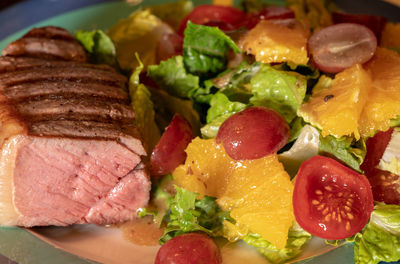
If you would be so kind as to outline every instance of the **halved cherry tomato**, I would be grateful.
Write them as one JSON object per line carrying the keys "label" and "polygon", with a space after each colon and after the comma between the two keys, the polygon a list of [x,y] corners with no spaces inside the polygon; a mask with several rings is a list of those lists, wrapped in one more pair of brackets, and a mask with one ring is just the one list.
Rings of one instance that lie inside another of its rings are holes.
{"label": "halved cherry tomato", "polygon": [[333,12],[332,15],[332,19],[335,24],[342,23],[355,23],[363,25],[369,28],[376,36],[379,39],[384,28],[387,22],[387,18],[382,16],[378,16],[365,14],[350,14],[339,12]]}
{"label": "halved cherry tomato", "polygon": [[377,45],[377,40],[373,32],[363,25],[351,23],[341,23],[324,28],[314,33],[308,41],[308,48],[314,63],[321,71],[332,73],[337,73],[356,64],[361,64],[366,62],[374,55]]}
{"label": "halved cherry tomato", "polygon": [[246,27],[249,30],[253,28],[262,20],[278,19],[282,19],[295,18],[295,16],[294,11],[285,7],[271,6],[265,8],[258,12],[250,14],[248,20]]}
{"label": "halved cherry tomato", "polygon": [[382,131],[377,133],[372,137],[367,139],[366,146],[367,152],[363,162],[361,166],[361,169],[366,172],[376,167],[379,163],[389,143],[392,136],[393,130],[393,128],[387,131],[383,132]]}
{"label": "halved cherry tomato", "polygon": [[352,236],[361,230],[367,223],[374,207],[372,192],[371,187],[366,177],[352,170],[333,159],[321,156],[315,156],[301,164],[296,179],[293,196],[293,201],[294,213],[297,221],[302,228],[313,235],[326,239],[333,240],[343,239]]}
{"label": "halved cherry tomato", "polygon": [[152,152],[150,159],[150,174],[154,176],[158,176],[165,175],[171,172],[186,159],[186,155],[185,150],[187,146],[193,138],[193,134],[192,129],[190,123],[178,114],[175,114],[171,122],[167,127],[161,138],[157,144]]}
{"label": "halved cherry tomato", "polygon": [[[177,33],[182,36],[186,27],[188,20],[195,24],[203,25],[211,22],[217,25],[224,25],[225,28],[227,24],[228,26],[234,29],[237,29],[243,26],[246,21],[247,15],[242,11],[236,8],[228,6],[212,5],[200,5],[193,9],[193,11],[186,17],[182,21]],[[225,30],[222,27],[221,30]]]}
{"label": "halved cherry tomato", "polygon": [[369,138],[366,143],[367,151],[366,156],[362,165],[361,164],[361,168],[365,173],[369,180],[372,187],[373,196],[375,201],[383,202],[387,204],[396,204],[400,205],[400,176],[389,172],[378,169],[377,167],[382,157],[385,150],[390,142],[393,131],[393,129],[383,132],[379,132],[373,137]]}

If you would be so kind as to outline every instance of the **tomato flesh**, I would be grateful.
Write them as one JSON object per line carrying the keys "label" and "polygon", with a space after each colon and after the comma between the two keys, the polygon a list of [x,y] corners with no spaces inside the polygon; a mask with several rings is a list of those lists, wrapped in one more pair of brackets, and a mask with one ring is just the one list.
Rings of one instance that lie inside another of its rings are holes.
{"label": "tomato flesh", "polygon": [[239,160],[257,159],[276,152],[284,146],[288,142],[289,134],[289,126],[282,116],[273,110],[263,107],[250,107],[229,117],[221,126],[216,137],[217,144],[222,143],[226,152],[232,159]]}
{"label": "tomato flesh", "polygon": [[191,141],[193,137],[192,129],[190,123],[178,114],[175,114],[171,122],[167,127],[161,138],[157,144],[152,152],[150,159],[150,174],[154,176],[158,176],[165,175],[171,172],[186,159],[186,155],[185,150],[187,146]]}
{"label": "tomato flesh", "polygon": [[247,16],[244,12],[236,8],[228,6],[212,5],[200,5],[193,9],[191,13],[187,14],[189,15],[183,19],[181,23],[177,33],[182,36],[186,27],[188,20],[195,24],[203,25],[209,23],[211,23],[218,26],[222,26],[221,30],[232,29],[237,29],[243,26]]}
{"label": "tomato flesh", "polygon": [[387,131],[383,132],[379,132],[372,137],[368,139],[366,143],[367,151],[363,164],[362,163],[361,168],[365,173],[369,180],[372,187],[373,196],[375,201],[383,202],[387,204],[395,204],[400,205],[400,176],[387,171],[380,170],[377,167],[383,155],[383,154],[389,143],[393,132],[393,128]]}
{"label": "tomato flesh", "polygon": [[211,264],[218,264],[222,263],[221,255],[219,249],[213,240],[209,237],[205,235],[197,233],[187,233],[173,238],[165,243],[159,250],[156,256],[155,264],[200,264],[204,263]]}
{"label": "tomato flesh", "polygon": [[313,235],[326,239],[333,240],[343,239],[352,236],[361,230],[367,223],[374,207],[371,187],[366,177],[352,170],[333,159],[321,156],[315,156],[301,164],[296,179],[293,196],[293,201],[294,213],[297,221],[302,228]]}
{"label": "tomato flesh", "polygon": [[312,35],[308,42],[308,48],[312,58],[313,63],[322,71],[330,73],[337,73],[356,64],[361,64],[367,62],[374,55],[377,45],[377,40],[373,32],[363,25],[351,23],[341,23],[323,28]]}

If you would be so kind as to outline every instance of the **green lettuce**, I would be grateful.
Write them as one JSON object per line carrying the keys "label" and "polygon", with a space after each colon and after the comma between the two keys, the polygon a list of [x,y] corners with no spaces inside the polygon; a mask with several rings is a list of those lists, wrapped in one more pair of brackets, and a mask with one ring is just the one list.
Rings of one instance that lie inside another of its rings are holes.
{"label": "green lettuce", "polygon": [[207,123],[211,122],[213,120],[218,117],[222,116],[231,115],[244,109],[246,106],[245,104],[238,102],[233,102],[229,100],[227,96],[222,93],[216,93],[212,98],[210,102],[210,108],[208,109],[207,116]]}
{"label": "green lettuce", "polygon": [[139,82],[139,75],[144,67],[137,54],[136,55],[137,60],[139,65],[135,70],[130,77],[129,82],[129,92],[131,99],[131,104],[133,109],[135,113],[135,124],[138,129],[141,136],[144,142],[145,147],[148,153],[150,153],[160,138],[160,131],[155,121],[155,114],[154,105],[151,99],[151,94],[145,85]]}
{"label": "green lettuce", "polygon": [[283,263],[297,256],[301,251],[304,244],[311,239],[311,235],[302,229],[295,223],[289,230],[287,243],[284,249],[278,249],[273,245],[267,241],[257,234],[248,234],[242,239],[248,244],[255,247],[259,252],[267,258],[269,262],[274,263]]}
{"label": "green lettuce", "polygon": [[365,143],[362,139],[357,141],[350,137],[345,137],[337,138],[333,136],[328,136],[324,137],[320,135],[319,153],[325,154],[329,154],[334,156],[355,170],[361,172],[360,166],[364,159],[366,152],[366,148]]}
{"label": "green lettuce", "polygon": [[201,133],[204,138],[213,138],[217,135],[220,125],[228,118],[235,113],[240,111],[246,108],[246,104],[238,102],[233,102],[229,100],[227,96],[220,92],[213,95],[213,96],[210,102],[210,107],[208,110],[206,120],[207,120],[207,124],[201,128]]}
{"label": "green lettuce", "polygon": [[250,86],[250,82],[254,75],[256,75],[260,68],[261,63],[255,63],[249,66],[247,63],[243,63],[235,69],[230,71],[214,80],[214,83],[221,79],[227,78],[228,82],[224,85],[219,87],[220,91],[224,93],[231,101],[237,101],[248,104],[249,100],[252,95]]}
{"label": "green lettuce", "polygon": [[150,195],[151,197],[150,202],[146,208],[140,208],[136,211],[138,211],[138,217],[140,218],[148,216],[152,216],[154,222],[161,226],[163,223],[164,216],[166,215],[168,209],[167,207],[168,201],[174,196],[168,191],[172,185],[173,178],[171,174],[168,174],[159,180],[152,179],[152,185]]}
{"label": "green lettuce", "polygon": [[400,205],[392,205],[378,204],[375,208],[371,216],[370,221],[362,232],[356,235],[354,247],[354,257],[355,263],[364,264],[374,264],[383,261],[388,262],[400,260]]}
{"label": "green lettuce", "polygon": [[287,122],[291,122],[297,115],[297,110],[301,105],[305,96],[307,86],[307,82],[305,77],[297,73],[277,70],[270,66],[263,64],[258,72],[250,81],[251,89],[253,95],[250,99],[251,103],[257,106],[265,106],[273,109],[280,113],[284,117]]}
{"label": "green lettuce", "polygon": [[227,62],[227,54],[229,50],[233,49],[234,52],[239,53],[240,49],[236,45],[234,41],[218,28],[194,24],[189,21],[185,30],[184,35],[183,53],[185,66],[189,73],[197,75],[201,77],[208,77],[213,76],[225,70]]}
{"label": "green lettuce", "polygon": [[295,117],[289,125],[290,127],[290,136],[288,142],[292,142],[296,140],[299,136],[302,130],[306,124],[302,118],[300,117]]}
{"label": "green lettuce", "polygon": [[199,77],[186,72],[183,61],[183,56],[176,56],[164,61],[163,61],[158,65],[152,65],[148,67],[148,76],[152,78],[157,84],[160,88],[165,90],[171,95],[183,98],[190,98],[192,93],[199,88]]}
{"label": "green lettuce", "polygon": [[396,117],[398,118],[392,119],[390,121],[390,125],[391,127],[395,127],[400,126],[400,116]]}
{"label": "green lettuce", "polygon": [[169,210],[165,218],[167,224],[164,235],[160,239],[160,243],[162,244],[174,237],[184,233],[200,231],[214,237],[222,236],[223,222],[226,220],[233,221],[228,212],[223,212],[216,202],[216,198],[205,196],[201,199],[197,199],[198,194],[189,191],[175,186],[176,190],[176,195],[169,200],[168,204]]}
{"label": "green lettuce", "polygon": [[102,30],[98,30],[88,31],[81,30],[76,33],[76,39],[83,45],[85,49],[90,55],[90,60],[94,63],[103,64],[107,64],[113,67],[117,68],[116,49],[113,42],[109,36],[105,34]]}
{"label": "green lettuce", "polygon": [[195,110],[193,101],[188,99],[184,99],[180,98],[170,95],[165,91],[160,89],[154,88],[149,87],[151,94],[151,99],[154,103],[154,105],[156,112],[156,116],[155,118],[159,128],[163,129],[169,124],[172,119],[174,114],[178,113],[188,121],[191,125],[195,136],[199,135],[200,127],[200,117],[197,111]]}

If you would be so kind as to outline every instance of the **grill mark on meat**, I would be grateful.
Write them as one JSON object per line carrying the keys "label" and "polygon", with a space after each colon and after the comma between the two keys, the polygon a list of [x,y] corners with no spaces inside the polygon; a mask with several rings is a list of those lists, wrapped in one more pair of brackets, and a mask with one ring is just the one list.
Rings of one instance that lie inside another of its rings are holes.
{"label": "grill mark on meat", "polygon": [[96,122],[92,121],[83,121],[51,120],[49,121],[45,121],[30,123],[28,126],[28,134],[36,136],[59,137],[80,138],[87,139],[110,140],[115,140],[131,151],[141,156],[147,155],[141,142],[138,138],[138,133],[136,129],[133,125],[127,125],[121,126],[117,124]]}
{"label": "grill mark on meat", "polygon": [[45,26],[47,27],[33,28],[22,37],[35,37],[42,38],[55,39],[59,39],[69,41],[76,41],[73,35],[72,35],[66,30],[62,28],[54,26]]}
{"label": "grill mark on meat", "polygon": [[97,83],[79,83],[68,81],[43,81],[45,82],[26,83],[9,86],[0,86],[0,90],[8,101],[14,104],[22,101],[31,100],[42,100],[48,98],[63,98],[67,99],[74,98],[84,98],[91,99],[96,98],[104,100],[108,102],[117,102],[127,104],[129,104],[129,96],[127,92],[120,88]]}
{"label": "grill mark on meat", "polygon": [[119,87],[123,87],[127,81],[126,77],[118,73],[98,70],[85,68],[85,67],[62,67],[53,69],[47,68],[39,68],[32,70],[25,70],[12,72],[8,72],[0,74],[0,86],[8,86],[20,84],[30,82],[30,83],[42,81],[50,81],[57,80],[61,81],[65,80],[69,81],[84,82],[100,83],[114,86]]}
{"label": "grill mark on meat", "polygon": [[32,37],[24,37],[13,42],[8,45],[3,49],[2,54],[4,56],[20,56],[35,57],[47,59],[57,59],[69,61],[71,60],[76,61],[84,62],[87,60],[85,51],[79,43],[56,39],[51,39]]}
{"label": "grill mark on meat", "polygon": [[46,99],[38,101],[24,101],[17,104],[15,106],[18,112],[22,117],[32,121],[51,120],[63,119],[70,120],[81,120],[85,121],[90,120],[98,120],[111,121],[128,122],[133,120],[135,116],[130,106],[128,105],[116,103],[108,103],[103,100],[98,100],[94,98],[91,100],[87,100],[83,98],[60,99]]}
{"label": "grill mark on meat", "polygon": [[22,70],[37,68],[39,67],[44,68],[52,68],[67,67],[71,68],[78,67],[84,67],[92,69],[105,70],[103,71],[117,72],[113,68],[107,65],[93,64],[84,63],[72,61],[68,61],[52,60],[38,58],[26,57],[0,56],[0,73]]}

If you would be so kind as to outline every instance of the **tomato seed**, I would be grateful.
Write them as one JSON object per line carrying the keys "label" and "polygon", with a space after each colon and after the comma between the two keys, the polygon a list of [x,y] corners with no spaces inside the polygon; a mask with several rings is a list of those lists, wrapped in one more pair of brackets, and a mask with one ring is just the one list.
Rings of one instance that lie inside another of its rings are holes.
{"label": "tomato seed", "polygon": [[325,188],[324,186],[325,190],[330,191],[332,191],[332,187],[330,186],[325,186]]}
{"label": "tomato seed", "polygon": [[325,208],[322,212],[323,215],[325,215],[329,212],[329,208]]}
{"label": "tomato seed", "polygon": [[353,214],[349,213],[347,213],[347,217],[351,220],[355,219],[354,218]]}
{"label": "tomato seed", "polygon": [[348,220],[346,223],[346,227],[345,225],[346,230],[350,230],[351,228],[350,222]]}
{"label": "tomato seed", "polygon": [[325,221],[328,222],[331,220],[331,214],[329,214],[325,217]]}
{"label": "tomato seed", "polygon": [[319,203],[320,202],[316,200],[312,200],[312,204],[314,205],[318,205]]}
{"label": "tomato seed", "polygon": [[344,207],[346,211],[351,211],[351,208],[347,206]]}
{"label": "tomato seed", "polygon": [[321,190],[317,190],[314,192],[318,195],[322,195],[323,194]]}

